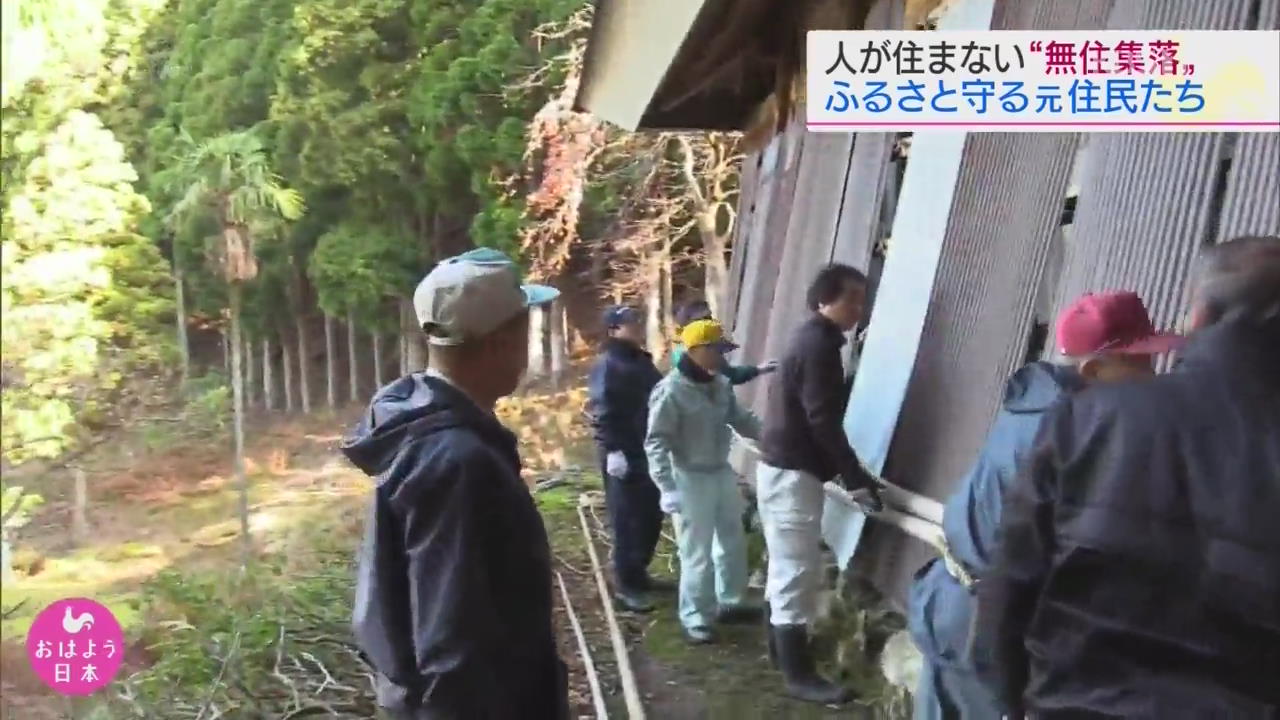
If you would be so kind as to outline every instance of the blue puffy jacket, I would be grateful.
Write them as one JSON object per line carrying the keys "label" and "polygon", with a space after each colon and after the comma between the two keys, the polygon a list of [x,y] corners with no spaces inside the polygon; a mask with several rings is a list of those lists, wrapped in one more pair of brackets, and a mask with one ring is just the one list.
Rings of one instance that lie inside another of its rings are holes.
{"label": "blue puffy jacket", "polygon": [[[1018,370],[1007,383],[1002,410],[996,418],[977,461],[957,491],[947,501],[944,514],[944,530],[949,551],[971,576],[980,580],[991,566],[1005,493],[1017,472],[1018,463],[1030,452],[1043,415],[1063,394],[1080,386],[1080,377],[1072,368],[1037,361]],[[989,653],[981,648],[969,648],[975,601],[969,590],[948,572],[943,562],[936,559],[921,569],[911,590],[908,621],[912,636],[927,661],[946,666],[973,667],[989,663]]]}

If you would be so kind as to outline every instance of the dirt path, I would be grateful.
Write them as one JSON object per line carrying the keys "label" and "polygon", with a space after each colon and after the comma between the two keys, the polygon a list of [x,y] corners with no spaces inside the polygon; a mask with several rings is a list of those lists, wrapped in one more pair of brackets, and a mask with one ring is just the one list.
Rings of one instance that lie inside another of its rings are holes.
{"label": "dirt path", "polygon": [[[908,716],[899,693],[887,686],[872,663],[862,662],[856,679],[846,680],[860,692],[861,700],[842,708],[827,708],[793,701],[782,693],[781,677],[768,665],[763,625],[724,628],[718,643],[698,648],[686,644],[676,619],[675,593],[655,595],[656,611],[642,615],[619,613],[618,618],[628,639],[630,657],[649,718],[664,720],[722,720],[855,718],[897,720]],[[627,717],[600,598],[594,583],[576,509],[580,494],[599,494],[599,481],[588,474],[575,473],[571,483],[537,494],[558,560],[568,581],[574,577],[573,604],[585,625],[593,657],[602,672],[611,718]],[[656,576],[675,580],[675,569],[669,528],[653,567]],[[608,557],[609,545],[602,507],[589,517],[602,561]],[[583,718],[592,715],[584,678],[577,694],[586,701],[580,706]],[[566,634],[565,657],[577,660],[577,649]]]}

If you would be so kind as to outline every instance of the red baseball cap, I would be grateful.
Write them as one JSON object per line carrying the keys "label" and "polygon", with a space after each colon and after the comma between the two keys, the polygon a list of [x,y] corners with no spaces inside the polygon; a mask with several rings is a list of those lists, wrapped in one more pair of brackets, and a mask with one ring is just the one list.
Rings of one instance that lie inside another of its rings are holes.
{"label": "red baseball cap", "polygon": [[1112,291],[1100,293],[1087,293],[1064,310],[1058,318],[1057,329],[1057,341],[1060,352],[1069,357],[1079,357],[1100,353],[1139,355],[1157,355],[1167,353],[1181,346],[1184,338],[1176,333],[1156,331],[1144,303],[1136,293],[1129,291]]}

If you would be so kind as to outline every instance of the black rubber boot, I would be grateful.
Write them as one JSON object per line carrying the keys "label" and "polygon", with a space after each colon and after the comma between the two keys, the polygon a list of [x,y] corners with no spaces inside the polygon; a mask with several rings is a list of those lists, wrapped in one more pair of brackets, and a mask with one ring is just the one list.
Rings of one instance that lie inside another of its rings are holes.
{"label": "black rubber boot", "polygon": [[777,652],[778,662],[784,676],[787,694],[799,700],[826,705],[840,705],[852,700],[852,693],[828,681],[817,674],[812,656],[807,629],[804,625],[771,626],[771,632]]}

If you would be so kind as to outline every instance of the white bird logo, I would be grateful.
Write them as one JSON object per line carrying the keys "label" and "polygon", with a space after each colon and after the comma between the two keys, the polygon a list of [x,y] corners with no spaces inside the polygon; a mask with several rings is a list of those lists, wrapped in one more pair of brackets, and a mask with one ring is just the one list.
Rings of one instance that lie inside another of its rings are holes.
{"label": "white bird logo", "polygon": [[93,616],[87,611],[83,612],[78,616],[73,616],[71,606],[68,604],[65,608],[62,624],[63,629],[70,634],[77,634],[87,627],[92,628],[94,621]]}

